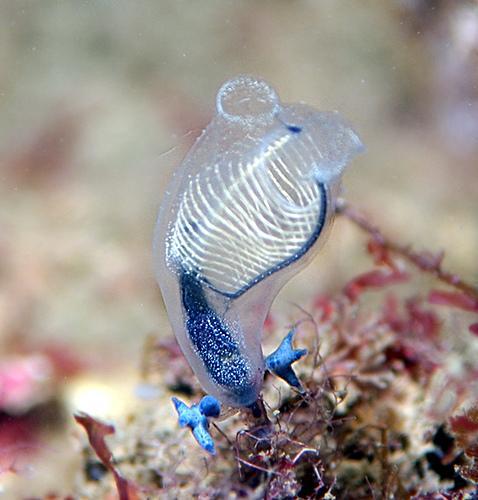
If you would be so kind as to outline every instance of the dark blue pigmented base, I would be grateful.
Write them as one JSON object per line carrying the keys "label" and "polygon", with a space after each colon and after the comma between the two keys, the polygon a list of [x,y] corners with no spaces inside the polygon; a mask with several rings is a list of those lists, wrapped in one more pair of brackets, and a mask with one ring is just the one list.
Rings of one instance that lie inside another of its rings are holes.
{"label": "dark blue pigmented base", "polygon": [[186,318],[186,329],[194,349],[202,361],[210,377],[215,383],[233,394],[238,404],[248,404],[251,400],[251,392],[255,396],[255,389],[250,365],[241,352],[237,341],[233,336],[227,325],[222,321],[206,299],[202,285],[192,273],[182,270],[179,277],[182,301]]}

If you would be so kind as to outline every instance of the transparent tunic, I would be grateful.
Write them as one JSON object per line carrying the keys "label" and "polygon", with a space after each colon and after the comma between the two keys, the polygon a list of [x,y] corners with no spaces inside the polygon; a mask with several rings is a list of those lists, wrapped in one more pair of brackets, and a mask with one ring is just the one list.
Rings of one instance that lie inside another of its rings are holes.
{"label": "transparent tunic", "polygon": [[321,112],[304,104],[283,104],[272,87],[264,81],[250,76],[239,76],[225,83],[217,94],[216,113],[174,174],[160,208],[153,244],[155,270],[172,327],[183,352],[204,389],[225,404],[233,406],[248,406],[255,402],[262,388],[264,368],[261,340],[263,325],[272,302],[281,287],[309,261],[324,241],[334,214],[334,204],[343,171],[350,160],[363,149],[360,139],[350,126],[335,112]]}

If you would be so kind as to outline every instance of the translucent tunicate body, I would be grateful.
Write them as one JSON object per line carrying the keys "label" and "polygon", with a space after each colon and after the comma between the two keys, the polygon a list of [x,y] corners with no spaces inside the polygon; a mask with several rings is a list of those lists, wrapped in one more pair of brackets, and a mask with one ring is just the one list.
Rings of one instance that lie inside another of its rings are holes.
{"label": "translucent tunicate body", "polygon": [[345,166],[363,147],[356,133],[336,112],[320,112],[303,104],[282,104],[273,88],[262,80],[247,76],[240,76],[225,83],[218,92],[215,116],[191,149],[174,175],[161,206],[154,237],[155,270],[173,330],[186,357],[204,389],[227,405],[248,406],[255,402],[262,387],[264,368],[261,340],[263,324],[272,301],[281,287],[308,262],[323,241],[334,212],[334,198]]}

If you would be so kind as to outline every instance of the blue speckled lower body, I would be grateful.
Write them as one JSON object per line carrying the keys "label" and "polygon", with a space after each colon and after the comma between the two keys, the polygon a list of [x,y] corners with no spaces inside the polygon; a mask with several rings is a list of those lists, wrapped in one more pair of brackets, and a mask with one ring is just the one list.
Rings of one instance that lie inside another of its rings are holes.
{"label": "blue speckled lower body", "polygon": [[201,284],[192,273],[182,270],[179,277],[182,303],[185,312],[187,332],[195,351],[203,363],[209,375],[214,382],[234,395],[238,402],[242,401],[246,402],[251,400],[251,392],[255,392],[251,365],[241,352],[240,346],[227,325],[221,319],[216,312],[209,304],[206,298]]}

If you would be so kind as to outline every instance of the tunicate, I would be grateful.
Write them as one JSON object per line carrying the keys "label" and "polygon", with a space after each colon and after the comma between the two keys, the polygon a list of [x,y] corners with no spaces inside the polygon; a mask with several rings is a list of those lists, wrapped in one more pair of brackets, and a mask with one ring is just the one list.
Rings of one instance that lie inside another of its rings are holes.
{"label": "tunicate", "polygon": [[341,176],[349,160],[363,149],[362,143],[351,127],[335,112],[320,112],[304,104],[283,104],[272,87],[263,80],[248,76],[240,76],[225,83],[217,93],[216,114],[189,152],[174,175],[161,206],[154,238],[154,254],[156,274],[173,329],[184,353],[204,389],[225,403],[234,406],[247,406],[255,402],[262,387],[264,368],[261,340],[263,324],[272,301],[281,287],[310,260],[323,241],[334,212],[334,201]]}

